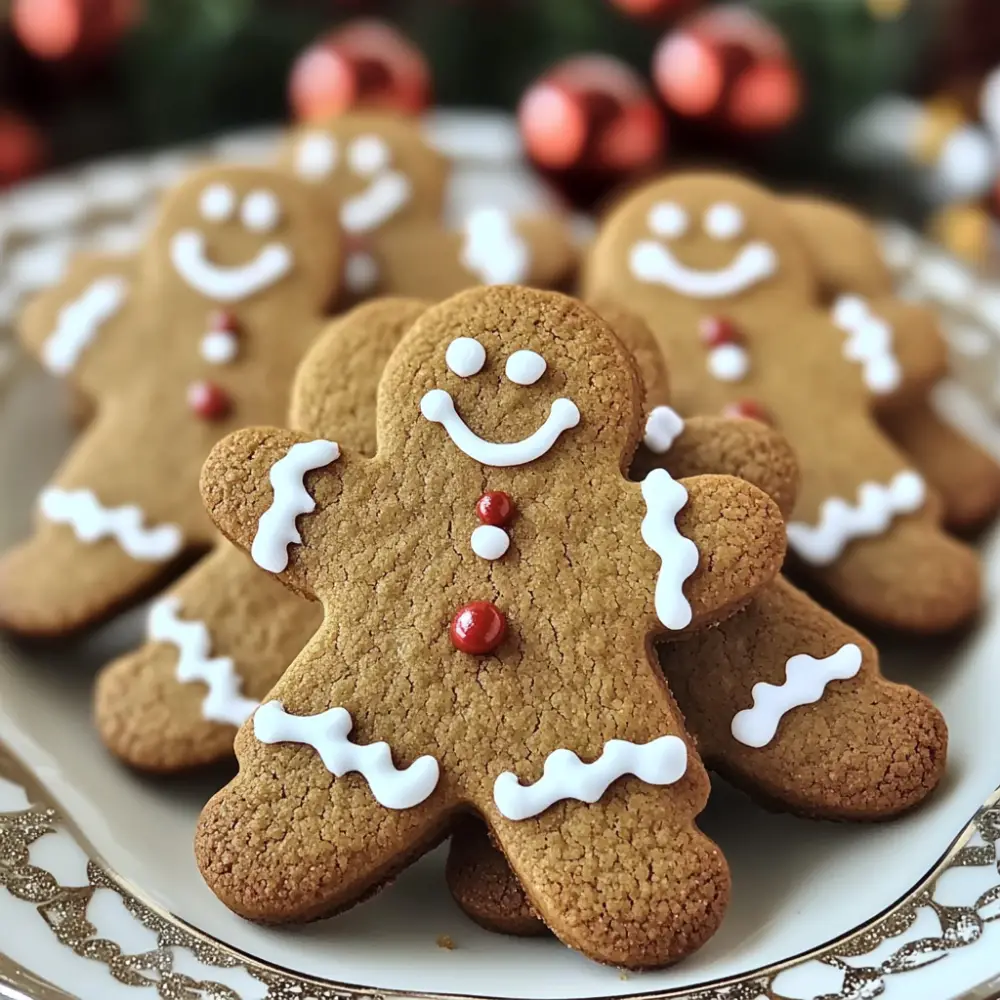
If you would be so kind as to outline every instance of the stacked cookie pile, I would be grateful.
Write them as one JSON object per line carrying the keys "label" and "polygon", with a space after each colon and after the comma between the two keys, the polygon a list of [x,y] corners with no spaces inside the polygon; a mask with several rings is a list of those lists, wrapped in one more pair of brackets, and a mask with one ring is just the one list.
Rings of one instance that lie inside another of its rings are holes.
{"label": "stacked cookie pile", "polygon": [[0,624],[20,634],[64,635],[93,624],[154,590],[145,644],[102,670],[95,693],[95,720],[108,749],[132,768],[168,774],[238,756],[240,773],[205,806],[193,845],[204,879],[226,905],[246,918],[272,923],[312,920],[353,906],[448,836],[450,891],[474,921],[501,932],[554,935],[598,962],[654,969],[692,953],[718,929],[732,889],[724,855],[697,827],[714,769],[767,806],[822,820],[887,820],[925,800],[945,772],[946,722],[922,693],[882,679],[875,646],[834,613],[912,634],[952,631],[972,619],[981,603],[978,556],[946,530],[984,525],[1000,508],[1000,467],[936,418],[926,398],[946,366],[934,315],[896,300],[866,221],[835,204],[780,197],[731,175],[689,174],[657,179],[623,200],[603,221],[580,271],[578,299],[550,289],[571,284],[578,254],[560,216],[521,218],[482,208],[458,231],[441,225],[447,165],[406,121],[361,115],[291,135],[275,169],[204,167],[165,198],[155,230],[136,258],[81,256],[65,280],[23,312],[23,343],[92,402],[95,411],[39,501],[33,536],[0,560]]}

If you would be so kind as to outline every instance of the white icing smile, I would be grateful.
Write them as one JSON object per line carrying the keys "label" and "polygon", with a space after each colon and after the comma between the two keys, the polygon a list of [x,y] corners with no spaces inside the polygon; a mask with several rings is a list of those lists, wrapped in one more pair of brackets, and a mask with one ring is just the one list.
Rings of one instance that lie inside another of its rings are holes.
{"label": "white icing smile", "polygon": [[381,226],[399,211],[409,201],[412,191],[409,179],[398,171],[391,170],[377,175],[368,187],[360,193],[345,199],[340,208],[340,221],[345,230],[352,233],[369,232]]}
{"label": "white icing smile", "polygon": [[716,270],[701,270],[690,268],[680,262],[667,247],[653,240],[642,240],[635,244],[630,251],[630,265],[633,275],[639,280],[647,283],[663,285],[680,294],[699,299],[727,298],[736,295],[773,276],[777,269],[777,256],[772,247],[764,242],[749,242],[742,248],[728,267]]}
{"label": "white icing smile", "polygon": [[530,463],[546,454],[564,431],[576,426],[580,419],[580,413],[575,403],[567,398],[558,398],[552,403],[549,415],[541,427],[528,437],[516,442],[506,443],[491,442],[477,436],[456,412],[451,395],[443,389],[433,389],[424,394],[420,404],[421,413],[429,421],[442,424],[453,443],[465,454],[481,464],[496,467],[509,467]]}
{"label": "white icing smile", "polygon": [[196,229],[183,229],[173,235],[170,245],[170,256],[175,269],[191,288],[215,301],[232,302],[243,300],[272,286],[288,274],[293,264],[292,252],[287,246],[277,243],[267,243],[254,258],[245,264],[233,267],[226,267],[213,263],[207,256],[205,235]]}

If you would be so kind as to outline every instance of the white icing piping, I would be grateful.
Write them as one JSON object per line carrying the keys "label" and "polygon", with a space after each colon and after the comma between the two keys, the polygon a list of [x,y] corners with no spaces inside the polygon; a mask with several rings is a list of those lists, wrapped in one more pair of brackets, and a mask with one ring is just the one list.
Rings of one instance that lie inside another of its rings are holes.
{"label": "white icing piping", "polygon": [[374,797],[384,807],[395,810],[412,808],[425,800],[432,794],[439,780],[439,764],[431,755],[422,756],[404,769],[395,769],[389,744],[382,742],[366,745],[353,744],[346,739],[354,724],[350,713],[342,707],[335,707],[314,716],[295,716],[287,714],[279,701],[270,701],[261,706],[254,715],[254,732],[257,739],[266,744],[289,742],[309,745],[318,753],[326,769],[338,779],[351,772],[360,773],[368,783]]}
{"label": "white icing piping", "polygon": [[292,251],[283,244],[269,243],[248,263],[235,267],[222,267],[207,259],[204,234],[197,230],[187,229],[176,232],[170,242],[170,257],[176,271],[194,290],[215,301],[232,302],[243,300],[273,285],[289,273],[293,264]]}
{"label": "white icing piping", "polygon": [[409,201],[412,192],[410,182],[406,176],[394,170],[379,174],[363,192],[345,199],[340,207],[340,222],[345,231],[352,233],[369,232],[381,226],[400,210]]}
{"label": "white icing piping", "polygon": [[152,604],[147,622],[147,635],[150,640],[174,645],[178,649],[177,678],[181,683],[202,682],[208,686],[208,692],[202,702],[202,716],[206,720],[238,726],[242,725],[258,706],[260,702],[241,696],[241,681],[231,657],[211,657],[211,639],[206,623],[195,620],[181,620],[178,616],[181,601],[175,597],[165,597]]}
{"label": "white icing piping", "polygon": [[340,451],[336,442],[320,439],[292,445],[284,457],[275,462],[270,471],[269,478],[273,491],[272,504],[259,520],[257,530],[251,548],[251,556],[257,565],[272,573],[282,572],[288,565],[288,545],[301,543],[302,539],[295,522],[298,515],[314,512],[316,503],[304,487],[304,476],[308,472],[325,466],[339,459]]}
{"label": "white icing piping", "polygon": [[647,783],[660,786],[675,783],[685,774],[687,765],[687,749],[683,739],[668,734],[643,745],[621,740],[611,740],[606,743],[599,758],[592,763],[584,764],[574,752],[561,748],[550,753],[544,762],[542,778],[530,785],[521,785],[513,772],[503,772],[494,783],[494,800],[501,814],[509,820],[518,821],[538,815],[557,802],[570,799],[592,804],[598,801],[613,782],[627,775],[632,775]]}
{"label": "white icing piping", "polygon": [[461,253],[461,262],[464,267],[478,277],[481,282],[488,285],[525,283],[529,275],[531,255],[529,246],[520,236],[507,213],[497,208],[484,207],[475,210],[468,215],[464,223],[464,243]]}
{"label": "white icing piping", "polygon": [[180,527],[174,524],[163,524],[148,528],[143,527],[144,514],[138,506],[132,505],[108,508],[100,503],[93,492],[87,489],[67,490],[55,487],[46,487],[39,496],[39,508],[42,515],[50,521],[71,527],[79,540],[90,545],[104,538],[113,538],[131,558],[142,561],[165,561],[179,554],[184,544]]}
{"label": "white icing piping", "polygon": [[785,670],[786,679],[780,686],[760,681],[752,687],[753,707],[736,713],[730,725],[734,739],[754,749],[766,746],[776,735],[782,717],[790,710],[820,701],[830,681],[853,678],[862,666],[862,651],[856,644],[848,643],[826,658],[818,659],[806,654],[797,654],[787,660]]}
{"label": "white icing piping", "polygon": [[896,515],[914,513],[921,508],[925,500],[926,492],[924,481],[916,472],[905,470],[896,474],[888,486],[866,481],[859,487],[857,504],[852,504],[839,497],[827,498],[820,506],[818,526],[796,521],[787,524],[787,538],[792,549],[803,560],[813,565],[824,566],[834,563],[850,541],[857,538],[877,536],[885,532]]}
{"label": "white icing piping", "polygon": [[516,442],[500,443],[486,441],[471,431],[456,411],[450,394],[446,390],[435,389],[427,392],[421,400],[420,409],[424,417],[431,422],[442,424],[453,443],[468,456],[481,464],[496,467],[508,467],[522,465],[538,459],[550,450],[562,432],[576,426],[581,418],[576,404],[566,397],[553,400],[549,415],[541,427],[528,437]]}
{"label": "white icing piping", "polygon": [[641,484],[642,495],[648,509],[641,525],[641,536],[646,545],[661,558],[661,567],[657,577],[655,593],[655,608],[658,619],[667,628],[673,630],[685,628],[692,621],[692,610],[683,592],[683,583],[698,569],[699,553],[694,542],[680,534],[675,523],[676,516],[686,503],[688,497],[686,489],[664,469],[655,469],[650,472]]}
{"label": "white icing piping", "polygon": [[630,265],[633,275],[641,281],[663,285],[680,294],[699,299],[723,298],[733,296],[774,275],[777,269],[777,257],[771,245],[759,242],[745,244],[728,268],[712,271],[691,269],[680,263],[666,247],[656,241],[644,240],[635,244],[630,251]]}
{"label": "white icing piping", "polygon": [[883,395],[895,391],[903,380],[901,367],[892,350],[893,334],[891,326],[882,318],[871,312],[868,302],[859,296],[848,295],[839,297],[833,306],[832,315],[833,323],[848,334],[843,346],[843,354],[848,360],[861,364],[865,383],[875,394]]}
{"label": "white icing piping", "polygon": [[74,368],[80,356],[93,340],[99,331],[100,327],[120,310],[128,290],[128,285],[123,277],[115,275],[98,278],[77,298],[62,308],[57,317],[55,328],[42,346],[42,359],[45,366],[53,374],[64,376]]}
{"label": "white icing piping", "polygon": [[684,430],[684,421],[670,406],[655,406],[647,419],[643,440],[647,449],[656,454],[665,454]]}

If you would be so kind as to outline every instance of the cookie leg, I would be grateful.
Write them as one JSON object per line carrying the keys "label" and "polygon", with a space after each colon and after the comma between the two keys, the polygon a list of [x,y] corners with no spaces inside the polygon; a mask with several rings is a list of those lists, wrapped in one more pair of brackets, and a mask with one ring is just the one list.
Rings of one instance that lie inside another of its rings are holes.
{"label": "cookie leg", "polygon": [[918,804],[934,789],[943,774],[947,750],[947,730],[941,714],[925,696],[909,687],[887,681],[880,675],[877,652],[869,642],[781,578],[760,592],[741,615],[688,641],[661,647],[661,661],[669,684],[708,765],[769,804],[809,817],[844,820],[884,820]]}
{"label": "cookie leg", "polygon": [[94,707],[97,726],[105,745],[128,765],[153,772],[177,772],[232,756],[234,734],[320,625],[320,607],[290,592],[229,543],[222,543],[150,607],[145,645],[103,668],[96,681]]}
{"label": "cookie leg", "polygon": [[891,412],[880,416],[880,422],[890,436],[911,459],[918,470],[939,495],[944,504],[944,522],[948,528],[958,531],[970,531],[985,525],[1000,512],[1000,465],[980,447],[940,419],[929,404],[925,401],[898,412]]}
{"label": "cookie leg", "polygon": [[[719,848],[690,824],[691,806],[666,790],[627,779],[617,782],[597,804],[559,803],[535,818],[517,823],[501,820],[492,827],[497,841],[523,885],[536,912],[564,943],[601,963],[633,969],[665,967],[704,945],[719,926],[730,895],[730,873]],[[660,821],[663,816],[676,816],[675,823]],[[661,798],[671,796],[666,809]]]}

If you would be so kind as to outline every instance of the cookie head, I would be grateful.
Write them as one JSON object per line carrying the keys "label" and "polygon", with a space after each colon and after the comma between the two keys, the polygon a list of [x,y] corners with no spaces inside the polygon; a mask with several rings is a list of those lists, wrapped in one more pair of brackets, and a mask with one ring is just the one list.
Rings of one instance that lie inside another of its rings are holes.
{"label": "cookie head", "polygon": [[245,302],[285,292],[306,285],[314,294],[307,299],[312,307],[321,307],[329,300],[336,282],[338,242],[333,218],[327,216],[319,199],[307,186],[275,170],[235,168],[210,168],[197,172],[172,191],[165,202],[154,234],[146,249],[150,281],[166,281],[213,303],[234,308]]}
{"label": "cookie head", "polygon": [[416,218],[440,217],[446,168],[445,160],[424,141],[418,121],[399,117],[367,114],[343,116],[324,126],[305,127],[293,134],[282,154],[281,163],[302,180],[326,192],[337,204],[342,228],[346,234],[360,236],[399,222]]}
{"label": "cookie head", "polygon": [[724,308],[737,304],[778,299],[805,302],[811,294],[812,279],[792,225],[781,210],[779,201],[762,188],[735,177],[708,175],[675,175],[647,186],[621,205],[606,224],[592,251],[589,294],[619,294],[627,287],[643,300],[677,300]]}
{"label": "cookie head", "polygon": [[566,297],[517,288],[516,301],[510,288],[476,288],[424,313],[390,363],[380,389],[379,414],[380,448],[403,449],[416,460],[440,454],[477,469],[537,467],[563,461],[612,462],[620,468],[623,454],[637,437],[640,390],[632,361],[601,318],[588,308]]}

